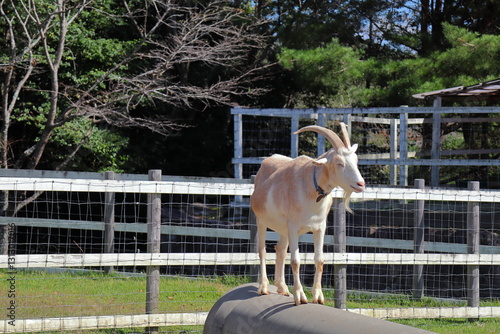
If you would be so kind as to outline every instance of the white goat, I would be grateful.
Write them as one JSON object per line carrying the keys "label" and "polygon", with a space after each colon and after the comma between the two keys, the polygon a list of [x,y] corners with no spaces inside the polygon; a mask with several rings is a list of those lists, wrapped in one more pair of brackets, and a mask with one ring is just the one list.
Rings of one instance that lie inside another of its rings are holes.
{"label": "white goat", "polygon": [[346,207],[350,212],[348,204],[352,192],[362,192],[365,187],[365,182],[358,169],[358,161],[356,153],[357,144],[351,146],[345,124],[341,123],[344,142],[331,130],[318,126],[308,126],[300,129],[295,134],[312,131],[322,134],[334,147],[315,160],[304,155],[294,159],[280,155],[274,155],[264,160],[255,178],[254,191],[251,197],[251,206],[256,216],[258,231],[258,250],[260,261],[259,294],[269,294],[268,288],[269,282],[266,271],[266,250],[265,243],[266,229],[269,228],[279,233],[280,237],[276,250],[275,284],[279,294],[290,295],[284,276],[284,262],[288,246],[290,247],[291,260],[294,282],[293,293],[295,304],[308,303],[300,281],[299,272],[300,262],[298,244],[299,235],[309,232],[313,232],[314,242],[314,260],[316,270],[312,290],[313,302],[324,304],[324,297],[321,288],[321,281],[323,269],[323,246],[327,216],[332,204],[331,190],[337,186],[343,188]]}

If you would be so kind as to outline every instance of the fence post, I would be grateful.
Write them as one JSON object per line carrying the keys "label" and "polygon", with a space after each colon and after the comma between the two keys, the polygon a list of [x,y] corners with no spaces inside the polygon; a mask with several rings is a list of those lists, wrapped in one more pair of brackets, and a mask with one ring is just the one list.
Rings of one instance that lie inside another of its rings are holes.
{"label": "fence post", "polygon": [[[234,159],[241,159],[243,156],[243,120],[241,114],[235,114],[233,118],[234,118]],[[241,162],[237,161],[234,164],[234,177],[237,179],[243,179],[243,166]]]}
{"label": "fence post", "polygon": [[[468,254],[480,254],[480,211],[479,202],[468,202],[467,219],[467,246]],[[479,277],[480,273],[479,269],[479,265],[467,265],[467,302],[469,307],[479,307],[480,296],[479,291]],[[480,187],[480,183],[477,181],[470,181],[468,184],[468,189],[472,191],[479,191]],[[473,321],[478,319],[470,318],[469,321]]]}
{"label": "fence post", "polygon": [[[318,156],[322,155],[325,151],[325,137],[323,136],[317,136],[317,154]],[[318,116],[318,126],[325,127],[326,127],[326,115],[323,113],[319,113]]]}
{"label": "fence post", "polygon": [[[161,194],[148,194],[148,208],[147,213],[148,217],[147,222],[147,253],[160,253],[161,220]],[[158,312],[159,296],[159,282],[160,278],[159,271],[159,266],[148,266],[146,272],[147,272],[146,293],[146,314],[153,314]],[[161,170],[149,170],[148,177],[149,181],[161,181]],[[158,333],[158,327],[146,327],[146,333]]]}
{"label": "fence post", "polygon": [[[414,253],[417,254],[424,253],[425,244],[424,239],[425,226],[424,223],[424,214],[425,200],[416,200],[414,210]],[[421,299],[424,294],[424,284],[423,265],[414,265],[413,276],[413,299]],[[415,188],[420,189],[425,189],[425,179],[415,179]]]}
{"label": "fence post", "polygon": [[[114,253],[114,246],[115,224],[114,216],[115,212],[114,210],[115,198],[115,192],[106,192],[105,195],[104,221],[104,253]],[[104,180],[115,180],[115,173],[112,171],[106,171],[104,174]],[[105,266],[104,271],[107,275],[113,271],[113,266]]]}
{"label": "fence post", "polygon": [[[432,132],[432,140],[431,159],[435,160],[440,159],[441,155],[440,151],[441,141],[441,115],[438,111],[434,111],[433,115]],[[431,168],[431,187],[439,187],[439,177],[440,167],[437,165],[433,165]],[[441,97],[435,97],[433,104],[435,108],[441,107]]]}
{"label": "fence post", "polygon": [[[252,253],[256,253],[258,252],[257,247],[257,231],[256,218],[254,213],[251,207],[249,209],[249,220],[250,242],[250,252]],[[258,280],[259,270],[259,265],[251,265],[250,268],[250,275],[252,278],[255,277],[255,282],[259,281]],[[251,181],[253,185],[255,182],[255,175],[251,175]]]}
{"label": "fence post", "polygon": [[350,138],[352,138],[352,129],[351,114],[347,113],[343,115],[343,122],[346,124],[349,137]]}
{"label": "fence post", "polygon": [[8,255],[9,241],[9,228],[8,224],[0,224],[0,255]]}
{"label": "fence post", "polygon": [[[395,119],[391,119],[390,124],[390,159],[394,162],[397,158],[397,137],[398,139],[397,130],[397,119],[393,118]],[[397,167],[394,163],[389,166],[390,170],[390,185],[397,185]]]}
{"label": "fence post", "polygon": [[408,184],[407,173],[408,175],[408,167],[407,163],[408,155],[408,113],[401,113],[400,116],[400,167],[399,165],[400,173],[400,180],[399,184],[402,186],[407,186]]}
{"label": "fence post", "polygon": [[[0,225],[0,255],[8,255],[9,239],[9,230],[8,223],[7,223]],[[9,198],[9,192],[7,191],[0,191],[0,216],[6,216],[7,214],[7,209]]]}
{"label": "fence post", "polygon": [[[346,217],[345,202],[339,198],[334,198],[334,253],[345,253],[347,249],[346,248]],[[346,289],[347,291],[347,265],[341,264],[334,264],[334,291],[335,289],[334,305],[336,308],[345,309],[347,308],[346,304],[347,296]]]}
{"label": "fence post", "polygon": [[291,135],[290,157],[295,158],[298,156],[298,135],[293,134],[298,130],[299,126],[299,116],[295,114],[291,116],[291,131],[290,135]]}

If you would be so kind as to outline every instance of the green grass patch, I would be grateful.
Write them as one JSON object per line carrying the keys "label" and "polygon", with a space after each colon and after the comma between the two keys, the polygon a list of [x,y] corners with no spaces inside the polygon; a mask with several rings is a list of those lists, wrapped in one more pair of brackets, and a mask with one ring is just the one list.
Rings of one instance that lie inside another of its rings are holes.
{"label": "green grass patch", "polygon": [[[63,332],[69,334],[136,334],[145,332],[145,328],[124,328],[122,329],[112,329],[90,330],[69,331]],[[159,333],[164,334],[203,334],[203,326],[172,326],[168,327],[159,327]],[[61,334],[61,332],[44,332],[44,334]]]}
{"label": "green grass patch", "polygon": [[[81,271],[60,273],[34,270],[21,270],[16,273],[16,319],[51,317],[59,317],[128,314],[145,314],[146,276],[132,277],[115,274],[108,275],[93,271]],[[176,312],[198,312],[209,311],[215,302],[225,293],[234,287],[249,282],[249,277],[225,276],[205,278],[190,278],[170,276],[161,278],[159,313]],[[385,308],[408,307],[449,307],[466,306],[466,302],[431,298],[424,298],[418,301],[413,299],[409,295],[356,292],[349,292],[347,308]],[[483,319],[472,323],[465,319],[413,319],[394,321],[406,325],[444,334],[454,334],[458,333],[473,334],[500,333],[500,319]],[[78,331],[72,333],[93,334],[121,334],[143,332],[143,328]],[[161,327],[161,333],[202,333],[202,326]],[[326,305],[334,306],[334,293],[332,289],[324,288]],[[8,284],[0,284],[0,303],[7,306],[8,300],[6,290]],[[500,301],[482,301],[480,306],[500,306]],[[0,270],[0,280],[6,280],[8,275],[6,270]],[[307,288],[306,293],[311,301],[311,296]]]}
{"label": "green grass patch", "polygon": [[442,334],[496,334],[500,333],[500,319],[496,318],[490,319],[482,319],[479,321],[470,322],[466,319],[422,319],[400,320],[395,320],[394,322],[400,323],[408,326],[415,327]]}
{"label": "green grass patch", "polygon": [[[128,277],[116,274],[108,275],[99,272],[53,273],[29,270],[31,271],[18,271],[16,275],[16,319],[47,317],[60,317],[102,315],[125,314],[141,314],[145,313],[146,291],[146,277]],[[212,306],[222,295],[233,287],[249,281],[245,278],[223,277],[214,278],[199,278],[193,279],[178,277],[161,277],[160,285],[159,312],[192,312],[209,311]],[[0,300],[3,299],[2,305],[8,305],[7,293],[1,293]],[[6,279],[7,275],[5,270],[0,272],[0,280]],[[2,284],[3,289],[7,284]]]}

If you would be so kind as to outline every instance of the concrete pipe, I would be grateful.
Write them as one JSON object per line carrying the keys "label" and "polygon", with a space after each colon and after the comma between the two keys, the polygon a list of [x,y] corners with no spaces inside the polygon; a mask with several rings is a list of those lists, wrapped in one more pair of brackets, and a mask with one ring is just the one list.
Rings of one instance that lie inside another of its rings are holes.
{"label": "concrete pipe", "polygon": [[304,304],[296,307],[293,302],[293,298],[277,294],[275,286],[270,286],[271,295],[258,295],[258,284],[252,283],[239,286],[231,290],[218,300],[209,313],[204,328],[204,334],[278,334],[282,333],[289,334],[297,333],[304,334],[320,334],[325,333],[334,334],[338,333],[345,334],[369,334],[373,333],[394,334],[422,334],[431,332],[383,320],[360,315],[326,306],[315,304]]}

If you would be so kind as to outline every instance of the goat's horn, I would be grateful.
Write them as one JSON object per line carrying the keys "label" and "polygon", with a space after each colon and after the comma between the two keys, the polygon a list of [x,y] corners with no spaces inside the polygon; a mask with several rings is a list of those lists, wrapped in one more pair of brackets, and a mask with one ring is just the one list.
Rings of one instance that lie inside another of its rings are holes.
{"label": "goat's horn", "polygon": [[344,122],[340,122],[340,124],[342,132],[344,139],[345,146],[349,149],[351,146],[351,144],[346,124]]}
{"label": "goat's horn", "polygon": [[340,148],[345,146],[341,139],[340,138],[336,133],[329,129],[320,126],[314,125],[310,125],[312,126],[307,126],[302,128],[295,132],[294,133],[294,134],[298,134],[307,131],[311,131],[316,132],[324,136],[333,146],[337,152]]}

